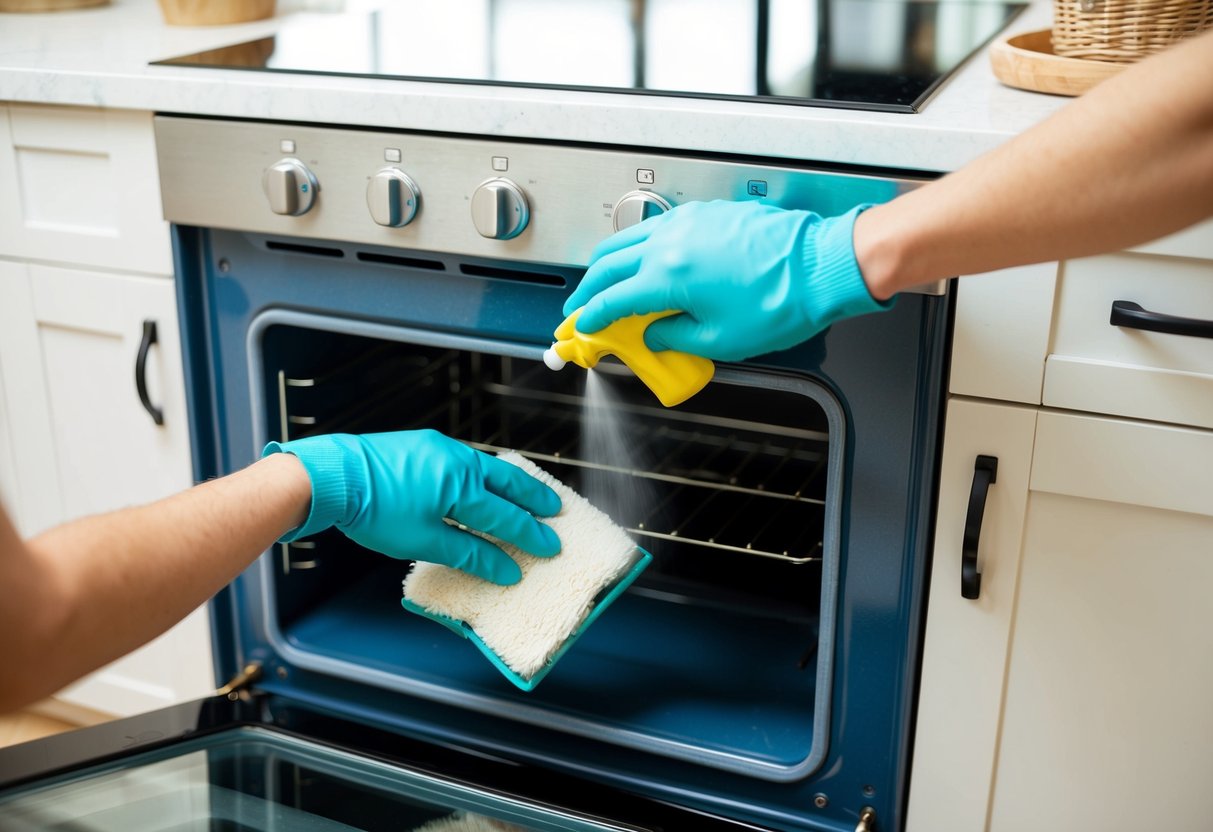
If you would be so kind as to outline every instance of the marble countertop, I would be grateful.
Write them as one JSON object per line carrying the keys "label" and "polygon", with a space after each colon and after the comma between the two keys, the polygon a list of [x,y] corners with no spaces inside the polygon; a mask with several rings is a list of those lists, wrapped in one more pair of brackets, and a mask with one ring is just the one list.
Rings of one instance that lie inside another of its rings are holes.
{"label": "marble countertop", "polygon": [[[288,0],[280,0],[278,17],[237,26],[177,27],[165,25],[154,0],[115,0],[110,5],[89,10],[41,14],[0,14],[0,101],[149,110],[191,114],[600,143],[741,154],[940,172],[955,169],[1048,116],[1069,99],[1004,88],[993,76],[984,49],[967,62],[916,115],[760,103],[619,94],[153,66],[152,61],[271,35],[289,15],[327,13],[295,10]],[[1012,23],[1009,32],[1047,28],[1051,21],[1049,4],[1037,1]]]}

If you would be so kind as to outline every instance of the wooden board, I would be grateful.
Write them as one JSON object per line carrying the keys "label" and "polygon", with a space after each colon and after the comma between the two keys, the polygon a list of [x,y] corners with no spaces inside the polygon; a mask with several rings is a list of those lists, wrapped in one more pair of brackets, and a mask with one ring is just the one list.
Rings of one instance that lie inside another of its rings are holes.
{"label": "wooden board", "polygon": [[1069,58],[1056,55],[1052,52],[1051,31],[1047,29],[1002,38],[991,44],[990,59],[995,76],[1006,85],[1027,90],[1076,97],[1124,69],[1129,64],[1124,64]]}

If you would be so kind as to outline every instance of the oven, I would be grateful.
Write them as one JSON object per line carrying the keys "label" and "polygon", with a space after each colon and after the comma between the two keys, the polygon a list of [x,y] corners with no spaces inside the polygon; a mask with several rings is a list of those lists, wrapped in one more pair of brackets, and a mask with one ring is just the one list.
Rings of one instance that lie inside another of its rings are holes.
{"label": "oven", "polygon": [[[62,806],[57,789],[155,769],[230,822],[330,803],[332,822],[343,823],[341,805],[397,818],[394,828],[420,828],[441,810],[407,813],[393,799],[475,813],[524,829],[774,829],[799,831],[901,828],[907,783],[950,300],[942,285],[902,296],[890,312],[840,322],[795,349],[719,367],[709,387],[683,405],[666,410],[620,363],[604,362],[595,372],[607,396],[586,396],[587,372],[571,366],[555,373],[541,361],[594,245],[616,228],[680,202],[720,198],[765,200],[831,215],[863,202],[884,202],[918,183],[907,177],[804,163],[406,132],[160,116],[155,119],[166,216],[173,224],[196,477],[228,474],[254,460],[266,442],[323,433],[435,428],[484,451],[516,450],[591,498],[653,555],[653,564],[530,692],[515,689],[469,644],[437,624],[402,610],[401,581],[409,565],[363,550],[335,531],[272,548],[212,603],[217,674],[222,680],[244,675],[227,697],[146,717],[148,735],[111,726],[96,737],[116,761],[0,795],[11,806]],[[105,743],[134,735],[137,765]],[[614,433],[598,437],[605,407]]]}

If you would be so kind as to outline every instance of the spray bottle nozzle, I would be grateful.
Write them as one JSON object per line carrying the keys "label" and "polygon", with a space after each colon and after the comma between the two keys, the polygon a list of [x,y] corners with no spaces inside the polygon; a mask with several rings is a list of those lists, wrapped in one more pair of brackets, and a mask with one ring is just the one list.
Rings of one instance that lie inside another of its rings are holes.
{"label": "spray bottle nozzle", "polygon": [[562,370],[568,362],[558,354],[555,348],[555,343],[553,346],[544,351],[543,358],[545,365],[550,369],[554,371]]}
{"label": "spray bottle nozzle", "polygon": [[663,405],[671,407],[684,401],[700,391],[714,375],[714,364],[708,359],[676,351],[653,352],[644,342],[644,330],[655,320],[679,313],[673,310],[621,318],[598,332],[590,334],[579,332],[574,325],[582,309],[577,309],[564,320],[555,332],[556,341],[544,354],[545,365],[557,371],[570,361],[586,369],[592,369],[605,354],[613,354],[634,372],[657,396]]}

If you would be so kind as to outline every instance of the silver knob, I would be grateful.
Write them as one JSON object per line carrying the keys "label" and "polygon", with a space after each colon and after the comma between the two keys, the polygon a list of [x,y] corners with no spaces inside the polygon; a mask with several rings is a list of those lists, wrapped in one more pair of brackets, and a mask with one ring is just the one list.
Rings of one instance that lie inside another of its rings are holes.
{"label": "silver knob", "polygon": [[477,230],[483,237],[504,240],[518,236],[527,226],[529,219],[529,206],[525,193],[511,180],[503,178],[493,178],[482,183],[473,194],[471,201],[472,220]]}
{"label": "silver knob", "polygon": [[319,188],[317,180],[310,170],[299,160],[291,158],[284,158],[268,168],[263,176],[263,188],[269,201],[271,209],[275,214],[297,216],[307,213],[312,208]]}
{"label": "silver knob", "polygon": [[413,220],[417,212],[420,198],[419,190],[415,182],[404,172],[395,167],[385,167],[374,174],[369,180],[366,193],[367,204],[372,218],[378,225],[390,227],[403,227]]}
{"label": "silver knob", "polygon": [[652,192],[638,190],[627,193],[617,201],[612,212],[612,222],[616,232],[649,218],[663,213],[671,209],[672,205],[662,197]]}

